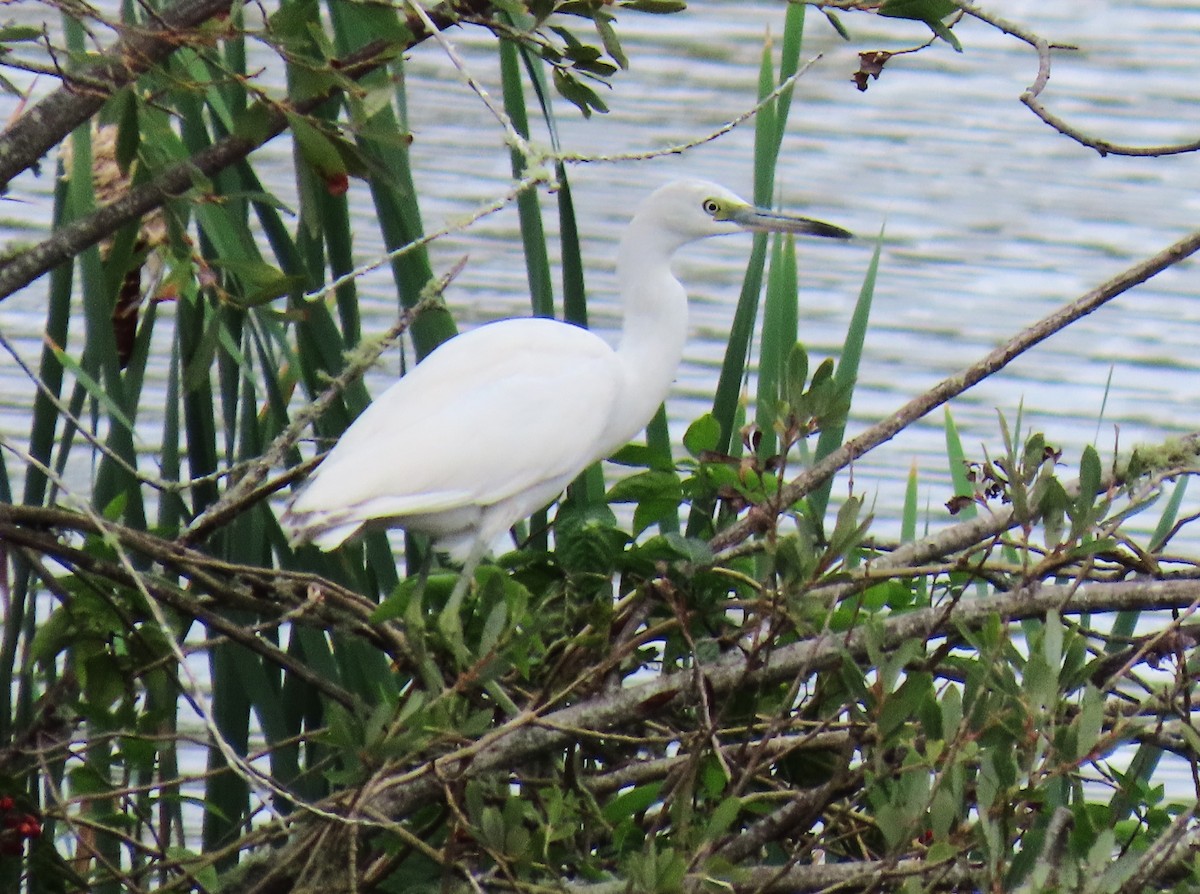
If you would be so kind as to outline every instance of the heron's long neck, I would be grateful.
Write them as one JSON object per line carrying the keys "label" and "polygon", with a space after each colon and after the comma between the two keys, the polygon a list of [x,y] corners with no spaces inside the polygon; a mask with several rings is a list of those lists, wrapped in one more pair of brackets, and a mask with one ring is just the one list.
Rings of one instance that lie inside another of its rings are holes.
{"label": "heron's long neck", "polygon": [[627,432],[612,432],[623,443],[638,433],[650,419],[669,392],[682,356],[688,325],[687,298],[682,286],[670,272],[670,259],[678,245],[653,228],[642,226],[636,218],[622,235],[617,266],[624,317],[622,332],[617,352],[624,368],[625,382],[622,416],[629,421],[639,420],[636,428]]}

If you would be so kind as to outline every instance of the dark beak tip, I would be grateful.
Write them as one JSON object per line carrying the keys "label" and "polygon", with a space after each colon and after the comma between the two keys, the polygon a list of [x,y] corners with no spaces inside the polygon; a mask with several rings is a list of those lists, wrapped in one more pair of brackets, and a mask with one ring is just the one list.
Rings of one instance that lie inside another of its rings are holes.
{"label": "dark beak tip", "polygon": [[832,225],[827,225],[816,235],[832,238],[847,240],[856,239],[855,234],[840,227]]}

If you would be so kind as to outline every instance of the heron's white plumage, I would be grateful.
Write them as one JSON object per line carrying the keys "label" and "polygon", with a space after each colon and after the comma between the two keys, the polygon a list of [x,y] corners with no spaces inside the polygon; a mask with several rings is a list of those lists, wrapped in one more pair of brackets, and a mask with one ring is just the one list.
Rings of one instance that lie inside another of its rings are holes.
{"label": "heron's white plumage", "polygon": [[[571,480],[581,468],[602,457],[595,452],[611,422],[617,390],[614,351],[594,333],[545,319],[519,319],[488,324],[447,341],[375,400],[345,433],[287,511],[301,539],[310,531],[319,546],[335,547],[365,523],[402,525],[441,537],[478,527],[485,509],[520,497],[547,481]],[[563,487],[558,485],[524,514],[548,503]],[[338,530],[319,540],[321,528],[332,525]],[[514,522],[509,521],[491,534],[500,534]]]}
{"label": "heron's white plumage", "polygon": [[705,181],[680,181],[661,188],[643,202],[621,238],[617,267],[624,312],[621,341],[615,350],[593,332],[545,318],[494,322],[448,340],[375,400],[347,430],[280,518],[293,544],[311,542],[332,550],[365,526],[402,527],[430,535],[442,547],[461,559],[549,502],[580,472],[627,442],[644,427],[668,393],[683,350],[687,325],[686,293],[670,271],[670,258],[679,247],[698,238],[753,229],[781,229],[835,236],[849,235],[819,222],[759,212],[722,187]]}

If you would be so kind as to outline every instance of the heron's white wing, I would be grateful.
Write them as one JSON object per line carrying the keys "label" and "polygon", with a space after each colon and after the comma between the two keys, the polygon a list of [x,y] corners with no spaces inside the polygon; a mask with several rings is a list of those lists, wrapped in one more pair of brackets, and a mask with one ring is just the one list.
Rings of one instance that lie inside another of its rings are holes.
{"label": "heron's white wing", "polygon": [[294,515],[369,507],[369,517],[448,512],[461,507],[490,505],[564,475],[573,475],[597,459],[610,440],[606,437],[622,373],[611,348],[591,332],[549,320],[523,319],[487,325],[450,340],[382,394],[349,428],[290,508]]}

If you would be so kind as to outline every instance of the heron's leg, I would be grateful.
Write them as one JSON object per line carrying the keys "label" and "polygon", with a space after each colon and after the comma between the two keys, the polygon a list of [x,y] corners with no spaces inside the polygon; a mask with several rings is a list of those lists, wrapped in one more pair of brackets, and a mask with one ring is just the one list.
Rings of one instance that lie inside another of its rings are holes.
{"label": "heron's leg", "polygon": [[438,619],[438,628],[460,662],[466,664],[467,652],[463,638],[461,611],[462,603],[473,579],[474,572],[482,559],[488,545],[486,539],[479,537],[472,546],[449,598]]}
{"label": "heron's leg", "polygon": [[461,636],[461,608],[462,602],[473,580],[474,573],[487,550],[488,542],[484,537],[478,537],[472,546],[470,552],[464,562],[458,579],[439,620],[439,626],[443,628],[444,633],[448,617],[452,616]]}

